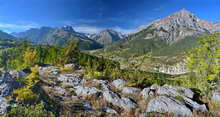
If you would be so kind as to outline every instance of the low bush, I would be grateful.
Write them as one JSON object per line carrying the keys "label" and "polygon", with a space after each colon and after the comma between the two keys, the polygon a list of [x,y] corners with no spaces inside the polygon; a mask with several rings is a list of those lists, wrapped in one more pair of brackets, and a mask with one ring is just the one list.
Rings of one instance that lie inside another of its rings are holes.
{"label": "low bush", "polygon": [[43,103],[39,103],[41,104],[31,105],[19,105],[16,107],[11,108],[11,110],[4,116],[7,117],[55,117],[55,115],[51,112],[47,111],[44,107]]}

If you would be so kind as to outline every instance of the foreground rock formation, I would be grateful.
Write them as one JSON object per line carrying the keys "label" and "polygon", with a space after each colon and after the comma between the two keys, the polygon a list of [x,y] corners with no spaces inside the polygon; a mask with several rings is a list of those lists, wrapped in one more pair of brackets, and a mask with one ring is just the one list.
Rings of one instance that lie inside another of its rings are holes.
{"label": "foreground rock formation", "polygon": [[[113,81],[109,80],[97,79],[88,79],[84,78],[81,70],[77,70],[70,73],[65,72],[57,74],[50,74],[55,77],[46,79],[46,81],[53,81],[51,83],[56,85],[51,86],[46,83],[42,86],[45,91],[52,99],[57,100],[62,107],[65,108],[68,106],[70,108],[60,113],[64,114],[68,112],[64,112],[69,109],[72,113],[76,113],[80,115],[88,113],[93,116],[99,116],[103,115],[108,116],[126,116],[130,115],[139,116],[146,116],[150,113],[171,113],[179,117],[192,116],[193,111],[204,112],[208,112],[206,105],[199,103],[193,99],[195,93],[190,89],[185,87],[171,86],[166,85],[164,86],[152,85],[151,87],[147,87],[143,89],[132,87],[127,86],[128,83],[122,79],[118,79]],[[76,109],[74,111],[72,106]],[[79,112],[74,112],[77,110]]]}
{"label": "foreground rock formation", "polygon": [[[189,117],[193,116],[193,112],[205,113],[209,111],[206,105],[194,100],[195,93],[190,89],[186,87],[173,86],[167,85],[162,86],[154,85],[142,89],[135,87],[129,87],[127,81],[122,79],[118,79],[113,81],[109,79],[89,79],[85,78],[83,72],[77,66],[77,69],[73,71],[59,71],[59,67],[50,66],[48,67],[42,67],[40,71],[40,75],[42,82],[40,86],[48,97],[55,102],[59,108],[58,110],[59,116],[63,117],[82,116],[101,117],[99,116],[116,117],[125,117],[129,116],[140,117],[145,117],[149,116],[153,114],[170,114],[176,117]],[[7,113],[7,108],[11,105],[5,96],[7,95],[11,95],[11,89],[14,89],[16,85],[10,85],[17,82],[15,80],[26,74],[22,72],[17,72],[13,75],[18,77],[14,77],[8,72],[2,74],[1,79],[0,88],[1,86],[0,107],[0,114]],[[219,101],[219,92],[213,94],[213,99]],[[76,67],[73,65],[67,65],[70,67]]]}

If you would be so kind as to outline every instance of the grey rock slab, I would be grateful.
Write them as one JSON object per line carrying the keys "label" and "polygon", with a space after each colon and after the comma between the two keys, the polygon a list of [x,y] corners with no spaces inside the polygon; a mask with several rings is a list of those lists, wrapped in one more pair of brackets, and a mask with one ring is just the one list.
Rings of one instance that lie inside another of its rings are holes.
{"label": "grey rock slab", "polygon": [[112,83],[112,84],[116,89],[121,90],[122,90],[123,86],[124,88],[127,82],[125,80],[121,79],[116,79],[118,80],[114,80]]}
{"label": "grey rock slab", "polygon": [[198,104],[198,103],[194,101],[189,98],[185,97],[182,97],[187,105],[194,109],[194,110],[202,112],[208,112],[208,111],[205,104]]}
{"label": "grey rock slab", "polygon": [[156,85],[158,84],[154,84],[149,88],[152,90],[156,90],[161,86]]}
{"label": "grey rock slab", "polygon": [[158,97],[157,97],[153,99],[148,103],[146,112],[148,113],[149,112],[169,113],[173,113],[176,117],[191,117],[192,115],[192,113],[190,109],[189,109],[183,104],[177,100],[173,98],[169,98],[165,96],[160,96]]}
{"label": "grey rock slab", "polygon": [[73,63],[68,64],[64,65],[65,68],[78,69],[82,68],[81,67]]}
{"label": "grey rock slab", "polygon": [[165,94],[173,97],[178,96],[184,96],[189,98],[193,98],[194,94],[194,93],[191,89],[184,87],[174,86],[167,85],[159,87],[156,89],[156,93],[161,95]]}
{"label": "grey rock slab", "polygon": [[146,100],[147,99],[149,99],[147,98],[151,95],[150,94],[151,89],[149,88],[144,88],[140,93],[140,94],[142,97],[142,98]]}
{"label": "grey rock slab", "polygon": [[213,93],[212,100],[220,102],[220,91],[216,91]]}
{"label": "grey rock slab", "polygon": [[137,95],[140,93],[141,89],[133,87],[124,87],[122,90],[123,95],[124,94],[128,94]]}
{"label": "grey rock slab", "polygon": [[116,113],[118,112],[113,109],[109,107],[102,107],[102,110],[107,113],[114,114],[118,114]]}
{"label": "grey rock slab", "polygon": [[76,90],[74,90],[78,97],[79,96],[83,96],[81,97],[89,96],[98,95],[96,94],[101,93],[101,91],[94,87],[88,87],[80,85],[77,86],[73,88]]}
{"label": "grey rock slab", "polygon": [[26,73],[22,71],[12,70],[13,71],[9,71],[9,73],[12,77],[17,78],[21,78],[25,76],[26,74]]}
{"label": "grey rock slab", "polygon": [[169,85],[165,86],[162,87],[168,87],[168,88],[176,90],[176,91],[182,95],[183,95],[189,98],[193,98],[194,94],[194,92],[190,89],[186,87],[174,86]]}
{"label": "grey rock slab", "polygon": [[137,108],[137,104],[133,102],[128,98],[120,98],[119,95],[118,95],[115,93],[111,91],[103,91],[103,96],[106,101],[113,104],[113,105],[123,108],[125,110],[130,110],[136,108]]}
{"label": "grey rock slab", "polygon": [[59,67],[55,66],[48,66],[46,67],[40,67],[39,72],[40,75],[44,75],[45,73],[49,74],[48,73],[52,75],[57,75],[59,72]]}
{"label": "grey rock slab", "polygon": [[21,87],[21,83],[17,82],[17,79],[12,77],[12,75],[8,72],[4,72],[0,77],[0,96],[9,96],[11,95],[11,91],[13,91],[13,90],[18,88]]}
{"label": "grey rock slab", "polygon": [[110,90],[110,86],[108,81],[106,80],[100,80],[94,79],[93,82],[94,82],[101,86],[102,90]]}
{"label": "grey rock slab", "polygon": [[57,78],[58,80],[63,82],[64,83],[69,85],[74,86],[80,85],[83,81],[83,79],[82,79],[80,74],[76,73],[71,73],[73,74],[60,74]]}
{"label": "grey rock slab", "polygon": [[0,97],[0,115],[5,114],[7,110],[7,109],[9,106],[9,105],[6,99],[2,97]]}

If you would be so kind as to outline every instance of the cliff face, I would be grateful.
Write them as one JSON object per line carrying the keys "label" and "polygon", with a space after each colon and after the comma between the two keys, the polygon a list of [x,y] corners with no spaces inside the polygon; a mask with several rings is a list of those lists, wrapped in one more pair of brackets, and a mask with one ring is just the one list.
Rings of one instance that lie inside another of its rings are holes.
{"label": "cliff face", "polygon": [[179,62],[181,63],[178,63],[174,65],[162,65],[161,68],[160,66],[158,71],[164,73],[173,75],[177,75],[184,74],[188,72],[186,65],[187,64],[183,62]]}

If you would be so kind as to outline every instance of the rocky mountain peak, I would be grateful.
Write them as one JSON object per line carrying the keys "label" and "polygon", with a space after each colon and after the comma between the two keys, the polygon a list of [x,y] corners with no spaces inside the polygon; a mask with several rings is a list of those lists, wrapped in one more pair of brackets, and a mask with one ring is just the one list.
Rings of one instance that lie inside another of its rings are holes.
{"label": "rocky mountain peak", "polygon": [[169,43],[171,43],[174,41],[180,40],[185,38],[187,36],[197,35],[208,31],[205,27],[200,25],[200,21],[201,21],[198,17],[191,12],[185,9],[183,9],[179,11],[164,18],[158,20],[154,22],[145,29],[150,29],[155,31],[145,39],[155,38],[153,37],[159,37],[159,39],[161,39]]}
{"label": "rocky mountain peak", "polygon": [[61,27],[61,29],[67,32],[74,33],[75,31],[72,26],[68,25]]}
{"label": "rocky mountain peak", "polygon": [[173,14],[162,19],[156,21],[155,24],[158,25],[156,24],[161,25],[176,25],[178,24],[179,26],[192,27],[192,28],[196,26],[199,20],[196,15],[195,15],[189,11],[185,9],[183,9]]}
{"label": "rocky mountain peak", "polygon": [[174,15],[181,17],[190,17],[195,16],[193,13],[184,8],[179,11],[173,14]]}

